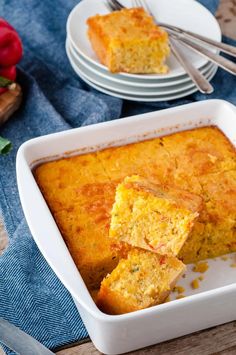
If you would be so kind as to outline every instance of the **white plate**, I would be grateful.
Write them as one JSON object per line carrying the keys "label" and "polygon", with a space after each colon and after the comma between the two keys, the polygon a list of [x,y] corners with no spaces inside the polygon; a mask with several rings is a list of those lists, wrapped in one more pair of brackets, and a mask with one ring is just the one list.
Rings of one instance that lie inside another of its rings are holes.
{"label": "white plate", "polygon": [[[111,96],[132,101],[145,102],[156,102],[169,101],[185,97],[198,91],[199,90],[195,87],[182,91],[177,94],[162,95],[152,96],[143,96],[123,94],[119,93],[115,91],[109,90],[100,86],[95,84],[87,79],[81,74],[80,76],[82,80],[95,89],[101,92]],[[212,73],[209,78],[209,81],[213,78],[218,68],[214,68]]]}
{"label": "white plate", "polygon": [[81,154],[106,147],[124,144],[207,125],[214,125],[220,128],[232,143],[236,147],[236,108],[228,102],[219,100],[208,100],[158,111],[79,128],[35,138],[23,144],[18,151],[16,163],[18,189],[24,213],[33,237],[43,255],[57,276],[71,294],[92,341],[99,351],[106,354],[119,354],[158,343],[217,325],[236,320],[236,278],[235,269],[229,267],[228,263],[219,258],[210,261],[211,266],[197,291],[191,288],[190,282],[199,275],[192,272],[190,266],[188,272],[189,282],[185,285],[187,297],[127,314],[113,316],[102,313],[94,303],[69,252],[52,215],[37,185],[32,172],[35,163],[45,161],[45,157],[58,158],[76,154]]}
{"label": "white plate", "polygon": [[[209,38],[220,41],[221,39],[221,33],[219,25],[217,21],[211,13],[203,6],[194,0],[146,0],[155,14],[156,13],[159,21],[166,22],[203,35],[207,34]],[[84,0],[79,3],[71,12],[68,18],[67,25],[67,34],[76,49],[86,60],[91,62],[104,70],[108,70],[105,66],[100,63],[91,46],[87,34],[87,27],[86,22],[89,17],[98,14],[104,14],[109,12],[103,2],[95,0]],[[184,70],[175,59],[172,54],[167,62],[171,71],[167,74],[161,74],[140,75],[121,73],[120,75],[127,77],[132,77],[137,79],[141,78],[154,79],[160,78],[161,79],[166,78],[170,79],[185,74]],[[206,59],[187,49],[183,50],[195,67],[200,68],[207,63],[207,59]],[[128,6],[131,6],[132,2],[131,0],[124,0],[123,3]]]}
{"label": "white plate", "polygon": [[[113,91],[117,93],[147,97],[156,96],[154,97],[172,94],[177,94],[189,89],[195,88],[195,84],[189,78],[189,81],[184,83],[168,87],[146,88],[140,85],[139,87],[133,87],[126,84],[122,84],[113,82],[111,82],[109,78],[102,78],[91,72],[86,68],[83,64],[76,60],[71,52],[67,41],[66,48],[66,52],[72,66],[75,71],[79,76],[84,78],[96,85],[100,86],[103,88]],[[205,73],[206,78],[209,78],[213,72],[216,66],[212,65]]]}
{"label": "white plate", "polygon": [[[101,68],[88,61],[79,54],[73,46],[73,43],[67,37],[67,41],[71,52],[74,58],[91,72],[101,77],[102,78],[106,78],[113,82],[122,84],[126,84],[135,87],[155,88],[164,87],[180,84],[189,81],[189,75],[184,74],[175,78],[169,79],[164,79],[150,80],[152,81],[146,79],[140,80],[133,78],[128,77],[124,77],[119,74],[115,74]],[[207,62],[204,66],[199,69],[204,75],[208,69],[214,65],[210,62]]]}

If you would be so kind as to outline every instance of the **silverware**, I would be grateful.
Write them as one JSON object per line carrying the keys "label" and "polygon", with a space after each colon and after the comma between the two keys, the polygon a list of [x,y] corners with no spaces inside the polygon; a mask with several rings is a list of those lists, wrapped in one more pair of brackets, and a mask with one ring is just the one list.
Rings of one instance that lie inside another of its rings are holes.
{"label": "silverware", "polygon": [[[220,67],[234,75],[236,75],[236,64],[229,60],[212,52],[196,43],[194,43],[188,39],[186,38],[180,40],[181,43],[192,50],[204,57],[209,59],[212,62],[216,64]],[[179,38],[177,35],[177,39],[179,40]]]}
{"label": "silverware", "polygon": [[182,52],[177,46],[174,39],[170,37],[169,42],[170,40],[170,47],[174,55],[189,76],[198,88],[200,92],[208,94],[212,93],[214,90],[212,86],[200,71],[192,65],[192,63],[187,60],[185,56]]}
{"label": "silverware", "polygon": [[[178,34],[178,38],[181,39],[185,39],[183,38],[189,37],[192,39],[196,40],[211,46],[216,49],[229,54],[234,57],[236,57],[236,47],[228,44],[216,41],[204,36],[194,33],[190,31],[184,30],[176,26],[171,25],[161,22],[157,21],[155,16],[152,13],[152,15],[158,24],[160,26],[171,32],[173,34]],[[151,13],[150,7],[149,7],[147,3],[145,3],[147,12],[147,8],[149,13]],[[143,7],[145,6],[141,4],[141,2],[139,6]]]}
{"label": "silverware", "polygon": [[221,51],[229,54],[234,57],[236,57],[236,47],[229,45],[225,43],[219,42],[206,37],[192,32],[190,31],[184,30],[178,27],[164,23],[158,21],[158,25],[168,30],[178,34],[180,37],[178,38],[184,38],[188,37],[192,39],[197,40],[201,42],[209,45]]}
{"label": "silverware", "polygon": [[[170,37],[169,41],[171,50],[177,60],[184,69],[194,83],[196,85],[200,92],[207,94],[211,94],[214,90],[212,86],[199,70],[192,65],[185,56],[180,49],[176,44],[174,39]],[[112,11],[120,10],[125,7],[116,0],[107,0],[106,4],[108,7],[108,9]],[[144,7],[142,3],[137,1],[136,2],[137,7]],[[148,8],[144,10],[150,13],[153,16],[150,12]]]}
{"label": "silverware", "polygon": [[[236,75],[236,63],[233,62],[225,58],[206,49],[206,47],[196,43],[192,40],[200,40],[202,43],[209,44],[219,50],[219,49],[225,52],[229,53],[234,56],[236,56],[236,48],[232,46],[209,39],[206,37],[194,34],[189,31],[185,31],[177,27],[161,23],[159,23],[156,19],[147,3],[142,0],[138,0],[139,5],[145,8],[147,12],[149,12],[153,17],[158,25],[162,24],[169,34],[171,38],[172,37],[179,41],[183,45],[193,50],[202,56],[207,58],[210,61],[216,64],[225,70],[229,72],[234,75]],[[108,0],[110,3],[111,1],[115,4],[117,4],[117,9],[123,8],[122,4],[120,4],[118,0]],[[191,40],[184,37],[186,32],[186,36],[191,36]]]}
{"label": "silverware", "polygon": [[27,334],[17,327],[0,317],[0,341],[8,347],[15,352],[20,355],[53,355],[54,353],[52,352],[34,338]]}

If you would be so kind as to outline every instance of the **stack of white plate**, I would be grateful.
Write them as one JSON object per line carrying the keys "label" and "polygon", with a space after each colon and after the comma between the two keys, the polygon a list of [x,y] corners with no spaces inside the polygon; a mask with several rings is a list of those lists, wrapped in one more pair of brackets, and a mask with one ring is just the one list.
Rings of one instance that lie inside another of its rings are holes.
{"label": "stack of white plate", "polygon": [[[104,93],[121,98],[136,101],[154,102],[171,100],[183,97],[196,92],[197,88],[188,76],[185,71],[171,54],[167,62],[170,69],[167,74],[130,74],[126,73],[112,74],[105,66],[100,63],[93,50],[87,35],[87,27],[86,22],[89,17],[98,14],[104,14],[108,13],[108,9],[103,2],[95,0],[83,0],[72,11],[68,17],[67,26],[66,52],[71,65],[78,76],[84,81],[92,87]],[[206,35],[210,38],[219,41],[221,40],[221,32],[218,23],[214,17],[207,9],[197,2],[193,0],[146,0],[155,15],[159,21],[178,26],[184,29],[192,31],[202,35]],[[216,73],[217,67],[206,59],[190,50],[181,46],[182,51],[191,63],[203,73],[208,80],[211,80]],[[132,0],[123,0],[122,3],[128,7],[132,6]]]}

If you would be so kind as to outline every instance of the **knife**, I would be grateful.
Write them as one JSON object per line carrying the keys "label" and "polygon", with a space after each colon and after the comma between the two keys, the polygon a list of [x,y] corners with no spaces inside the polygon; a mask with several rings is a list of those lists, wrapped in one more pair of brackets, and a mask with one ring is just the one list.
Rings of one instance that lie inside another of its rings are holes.
{"label": "knife", "polygon": [[8,347],[15,352],[20,355],[53,355],[54,353],[52,352],[34,338],[27,334],[19,328],[10,323],[2,318],[0,318],[0,341]]}

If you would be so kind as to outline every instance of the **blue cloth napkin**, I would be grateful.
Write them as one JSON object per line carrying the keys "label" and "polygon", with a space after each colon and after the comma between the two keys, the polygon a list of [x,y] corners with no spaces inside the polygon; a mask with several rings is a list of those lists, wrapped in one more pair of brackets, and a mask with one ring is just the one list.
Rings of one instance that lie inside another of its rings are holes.
{"label": "blue cloth napkin", "polygon": [[[23,41],[24,47],[24,55],[18,74],[18,80],[22,86],[24,94],[24,101],[20,109],[0,130],[0,135],[7,137],[13,142],[13,148],[9,155],[0,157],[0,208],[9,236],[9,246],[0,258],[0,316],[15,324],[51,349],[86,338],[88,335],[70,295],[44,260],[32,238],[23,215],[17,190],[15,168],[15,158],[17,150],[24,141],[34,137],[75,127],[82,126],[126,116],[165,108],[196,101],[212,98],[222,98],[236,104],[236,78],[219,69],[213,81],[215,90],[212,95],[206,96],[198,93],[176,101],[149,104],[129,102],[102,94],[91,88],[80,80],[74,73],[69,64],[65,53],[66,21],[69,13],[78,1],[74,0],[46,0],[42,1],[34,0],[0,0],[0,14],[10,22],[18,31]],[[201,0],[203,4],[214,13],[218,4],[218,0]],[[226,38],[224,40],[229,43],[234,43]],[[12,354],[11,350],[6,350],[8,354]]]}

